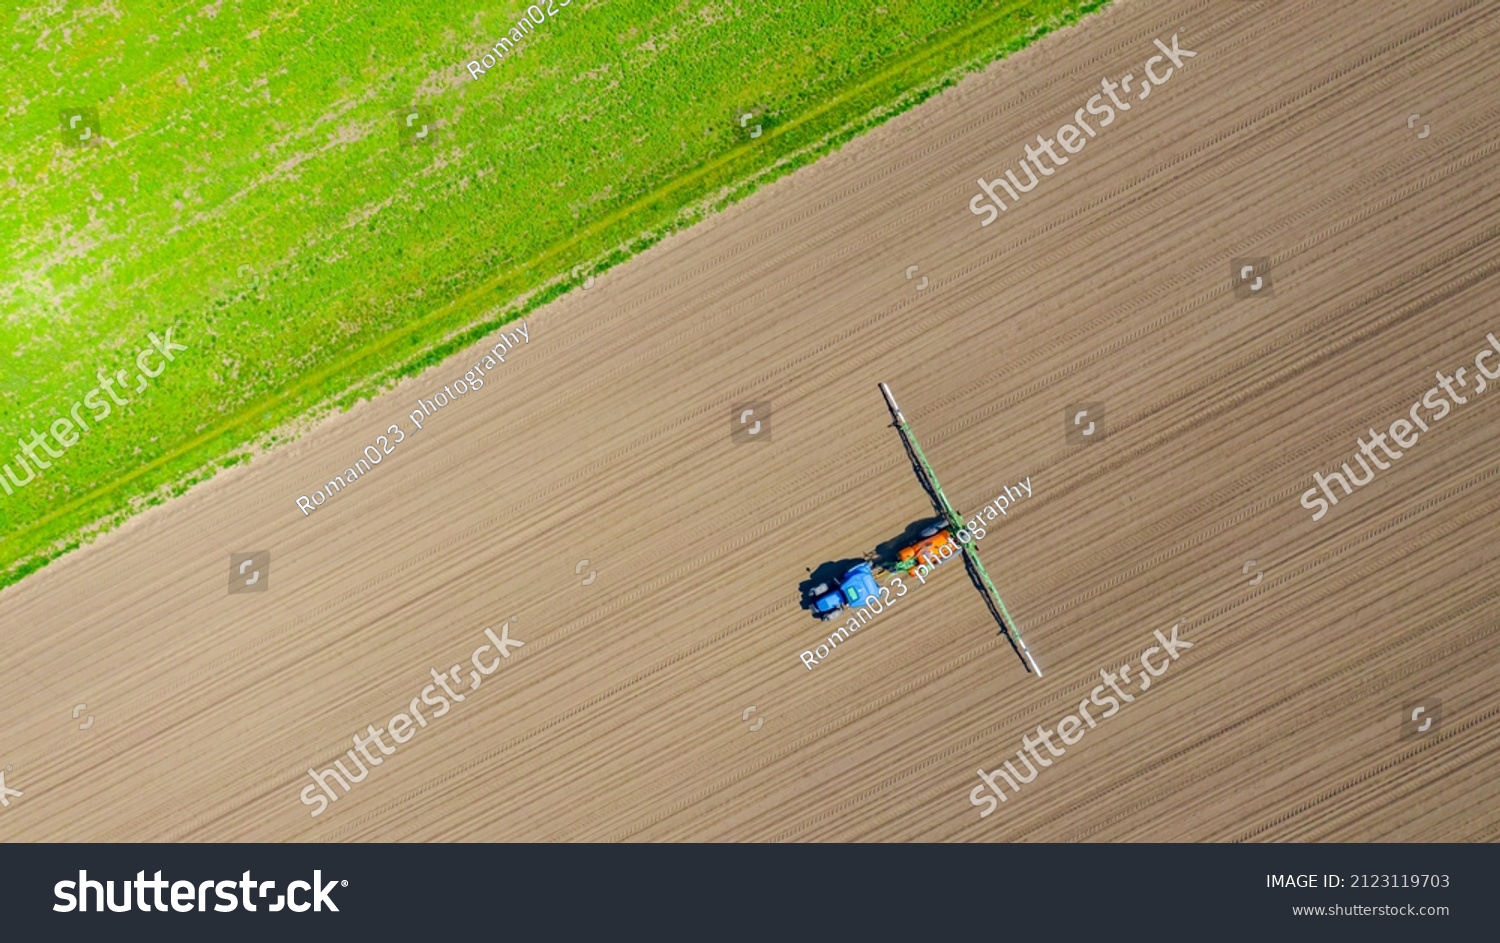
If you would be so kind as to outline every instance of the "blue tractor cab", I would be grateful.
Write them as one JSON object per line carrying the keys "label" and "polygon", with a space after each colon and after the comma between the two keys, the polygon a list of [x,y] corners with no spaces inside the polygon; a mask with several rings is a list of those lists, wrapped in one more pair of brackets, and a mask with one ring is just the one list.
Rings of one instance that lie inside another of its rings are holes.
{"label": "blue tractor cab", "polygon": [[837,588],[831,591],[827,583],[817,585],[810,590],[812,612],[818,619],[827,619],[841,609],[865,606],[871,597],[879,596],[880,588],[870,563],[862,562],[846,571],[837,582]]}

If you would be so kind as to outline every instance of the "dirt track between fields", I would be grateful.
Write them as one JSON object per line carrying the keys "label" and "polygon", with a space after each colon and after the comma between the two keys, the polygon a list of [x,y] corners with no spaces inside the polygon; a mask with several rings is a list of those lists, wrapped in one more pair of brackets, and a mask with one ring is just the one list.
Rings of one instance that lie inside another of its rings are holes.
{"label": "dirt track between fields", "polygon": [[[463,356],[166,505],[0,594],[0,762],[17,797],[0,814],[4,840],[1494,840],[1500,836],[1500,591],[1495,584],[1499,395],[1472,398],[1318,523],[1297,503],[1315,471],[1336,470],[1368,427],[1385,428],[1500,328],[1500,183],[1494,88],[1500,9],[1484,2],[1362,3],[1357,17],[1326,2],[1127,2],[1004,62],[527,319],[532,339],[480,390],[447,407],[370,474],[306,518],[293,504],[474,360]],[[876,382],[889,382],[957,507],[972,511],[1027,475],[1036,494],[989,528],[982,553],[1046,676],[1029,678],[958,568],[945,567],[808,672],[797,656],[830,632],[797,607],[806,568],[863,554],[929,511],[884,408]],[[967,209],[976,177],[998,175],[1040,131],[1052,135],[1100,82],[1134,69],[1177,30],[1197,57],[985,230]],[[525,648],[315,819],[297,795],[370,724],[381,725],[506,620]],[[1180,617],[1192,650],[984,820],[967,796],[1039,723],[1050,727]],[[227,595],[228,555],[268,548],[269,592]],[[1274,296],[1239,300],[1230,289],[1231,258],[1271,257]],[[1064,443],[1065,406],[1104,401],[1106,440],[1075,448]],[[731,406],[772,402],[770,441],[731,442]],[[1443,723],[1430,738],[1397,740],[1402,706],[1441,697]],[[86,731],[69,715],[79,702],[97,719]]]}

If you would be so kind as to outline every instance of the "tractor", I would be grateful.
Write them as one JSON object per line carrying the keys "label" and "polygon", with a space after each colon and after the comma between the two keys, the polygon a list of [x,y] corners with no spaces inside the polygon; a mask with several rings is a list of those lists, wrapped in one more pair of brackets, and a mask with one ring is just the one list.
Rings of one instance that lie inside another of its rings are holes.
{"label": "tractor", "polygon": [[817,585],[808,590],[809,608],[817,619],[826,620],[832,618],[841,609],[865,606],[872,597],[879,597],[880,587],[874,576],[872,565],[868,562],[862,562],[852,567],[836,580],[834,589],[826,582]]}

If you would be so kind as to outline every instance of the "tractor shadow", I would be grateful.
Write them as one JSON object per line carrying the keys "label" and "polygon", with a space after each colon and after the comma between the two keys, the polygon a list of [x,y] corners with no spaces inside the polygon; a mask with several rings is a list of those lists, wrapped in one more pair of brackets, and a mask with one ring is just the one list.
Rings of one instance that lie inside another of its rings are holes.
{"label": "tractor shadow", "polygon": [[862,558],[851,558],[838,561],[828,561],[809,571],[809,577],[799,584],[799,606],[817,618],[811,607],[814,596],[812,590],[822,584],[826,584],[829,590],[835,589],[839,578],[851,568],[866,561]]}

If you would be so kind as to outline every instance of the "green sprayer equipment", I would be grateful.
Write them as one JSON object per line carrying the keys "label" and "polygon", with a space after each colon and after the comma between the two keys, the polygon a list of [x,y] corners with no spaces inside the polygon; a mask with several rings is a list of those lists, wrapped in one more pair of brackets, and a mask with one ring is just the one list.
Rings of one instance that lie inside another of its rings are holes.
{"label": "green sprayer equipment", "polygon": [[[913,466],[939,513],[946,522],[952,534],[966,533],[964,519],[954,510],[887,385],[881,382],[880,387]],[[982,587],[993,614],[1028,671],[1040,678],[1042,674],[979,556],[974,539],[958,541],[971,573]]]}

